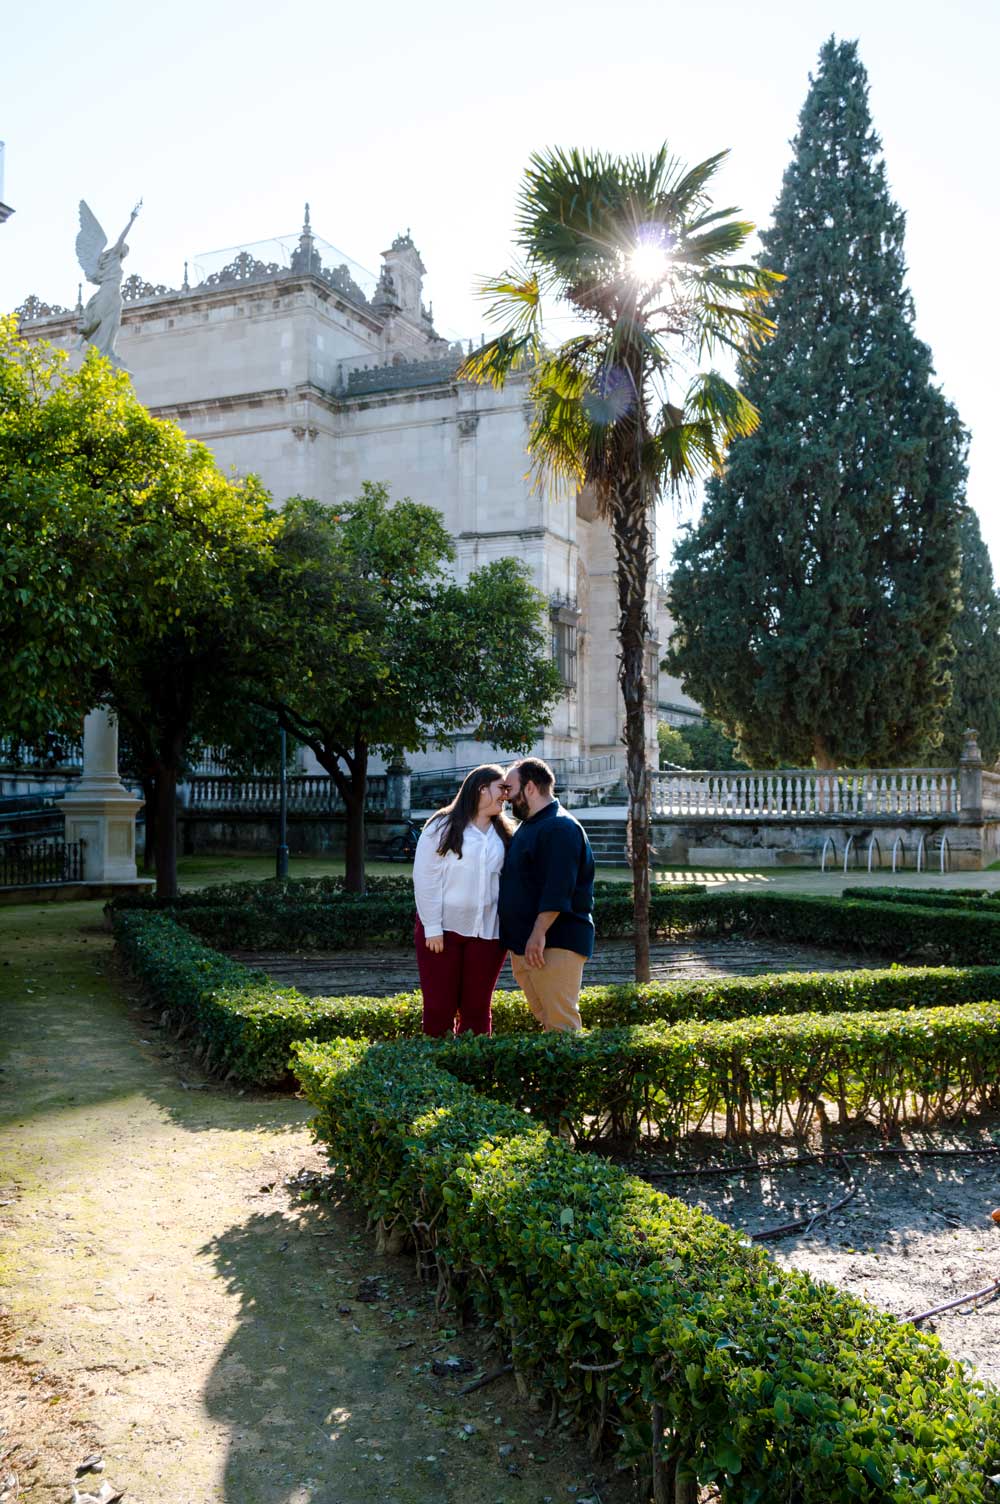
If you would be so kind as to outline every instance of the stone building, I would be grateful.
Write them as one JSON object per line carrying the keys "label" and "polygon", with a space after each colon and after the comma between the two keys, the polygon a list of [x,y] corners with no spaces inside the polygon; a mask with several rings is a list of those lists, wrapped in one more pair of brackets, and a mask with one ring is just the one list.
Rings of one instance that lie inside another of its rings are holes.
{"label": "stone building", "polygon": [[3,201],[4,193],[4,156],[5,148],[4,143],[0,140],[0,224],[4,223],[15,211]]}
{"label": "stone building", "polygon": [[[355,497],[363,480],[386,482],[393,494],[436,506],[455,541],[457,577],[495,558],[511,555],[524,561],[549,604],[552,650],[562,670],[565,691],[535,751],[574,766],[581,789],[621,754],[622,711],[616,676],[614,547],[587,494],[568,501],[533,492],[525,471],[529,416],[525,380],[513,379],[502,392],[455,380],[464,347],[440,337],[423,299],[424,265],[408,231],[383,251],[377,281],[313,235],[308,208],[300,235],[212,257],[177,289],[150,285],[134,274],[123,285],[125,308],[118,348],[143,403],[210,447],[221,466],[258,474],[277,501],[298,493],[339,505]],[[24,333],[73,348],[78,311],[45,304],[33,295],[19,309]],[[494,752],[461,734],[448,751],[434,750],[412,760],[415,767],[464,767]],[[651,640],[648,742],[655,766],[658,645]],[[503,651],[503,623],[497,623],[497,651]]]}

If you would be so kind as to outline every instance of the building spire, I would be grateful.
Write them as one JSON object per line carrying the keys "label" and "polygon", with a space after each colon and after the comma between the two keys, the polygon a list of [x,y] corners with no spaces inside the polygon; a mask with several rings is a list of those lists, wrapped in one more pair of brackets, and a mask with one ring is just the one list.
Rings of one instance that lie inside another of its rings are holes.
{"label": "building spire", "polygon": [[315,242],[311,227],[310,206],[306,201],[304,212],[304,220],[297,247],[291,256],[291,267],[293,271],[308,272],[315,272],[320,269],[321,259],[315,248]]}

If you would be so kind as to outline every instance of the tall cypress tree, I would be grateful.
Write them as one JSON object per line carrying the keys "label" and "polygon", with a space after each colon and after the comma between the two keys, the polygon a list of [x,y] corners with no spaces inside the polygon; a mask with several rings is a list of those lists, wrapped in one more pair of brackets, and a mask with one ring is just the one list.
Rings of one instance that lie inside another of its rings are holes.
{"label": "tall cypress tree", "polygon": [[945,715],[943,740],[934,760],[952,765],[959,759],[966,727],[979,730],[978,742],[985,761],[992,764],[1000,753],[1000,597],[996,591],[989,553],[981,535],[978,518],[972,508],[966,508],[960,522],[961,573],[960,578],[961,607],[951,632],[956,654],[951,667],[953,694]]}
{"label": "tall cypress tree", "polygon": [[740,385],[762,413],[758,431],[732,445],[724,473],[708,484],[703,514],[678,544],[669,602],[677,627],[666,663],[705,710],[739,737],[742,754],[755,764],[898,765],[938,742],[949,694],[950,628],[957,608],[958,534],[965,474],[966,436],[956,413],[934,384],[930,351],[914,334],[912,301],[905,284],[904,215],[890,198],[879,139],[872,128],[866,74],[853,43],[829,39],[805,102],[771,229],[763,235],[761,262],[787,277],[772,304],[778,334],[740,374]]}

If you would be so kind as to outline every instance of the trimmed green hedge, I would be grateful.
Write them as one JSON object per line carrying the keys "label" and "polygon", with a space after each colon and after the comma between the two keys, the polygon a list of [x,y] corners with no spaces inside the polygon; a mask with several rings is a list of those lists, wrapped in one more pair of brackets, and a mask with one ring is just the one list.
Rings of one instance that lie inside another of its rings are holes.
{"label": "trimmed green hedge", "polygon": [[[276,879],[250,880],[209,886],[179,893],[173,900],[162,900],[147,891],[123,892],[110,901],[109,907],[114,911],[130,909],[156,910],[171,909],[186,910],[205,907],[222,907],[230,905],[280,908],[286,901],[295,904],[326,903],[362,903],[371,898],[392,899],[413,902],[413,880],[410,872],[394,874],[367,876],[367,893],[362,897],[345,891],[343,875],[280,881]],[[689,882],[685,883],[653,882],[653,893],[698,894],[708,891],[705,883]],[[631,883],[599,879],[595,883],[595,896],[631,897]]]}
{"label": "trimmed green hedge", "polygon": [[[325,1040],[344,1037],[390,1040],[420,1035],[423,1008],[417,991],[386,998],[310,998],[212,950],[166,913],[118,912],[113,919],[116,940],[130,968],[177,1023],[195,1035],[211,1069],[251,1084],[280,1085],[285,1079],[292,1042],[307,1037]],[[780,974],[726,980],[698,979],[689,982],[617,985],[585,988],[580,997],[581,1015],[586,1028],[601,1029],[660,1021],[671,1024],[782,1015],[853,1013],[962,1005],[1000,996],[1000,968],[922,968],[814,974]],[[494,1036],[534,1033],[537,1028],[521,992],[497,992],[493,1006]]]}
{"label": "trimmed green hedge", "polygon": [[[944,964],[1000,963],[1000,906],[982,911],[844,898],[754,891],[680,893],[665,887],[652,894],[650,930],[658,936],[757,936],[900,959],[915,957]],[[197,902],[176,906],[186,925],[212,945],[251,949],[288,948],[307,950],[404,946],[412,943],[414,913],[411,896],[347,896],[321,901],[271,885],[246,885],[269,890],[265,896],[239,898],[234,887],[225,903],[197,894]],[[595,900],[594,921],[600,940],[625,936],[632,932],[632,900],[629,888],[611,884]]]}
{"label": "trimmed green hedge", "polygon": [[[182,915],[185,925],[209,943],[229,949],[266,949],[288,947],[310,951],[412,945],[415,914],[411,877],[391,876],[370,879],[368,895],[361,897],[343,891],[341,878],[309,879],[282,884],[275,881],[238,883],[182,894],[166,905],[147,894],[123,895],[110,904],[112,914],[137,910]],[[595,922],[604,938],[632,933],[632,888],[612,881],[595,884]],[[673,897],[703,895],[706,887],[699,884],[664,884],[654,891],[653,912],[667,912]]]}
{"label": "trimmed green hedge", "polygon": [[648,1133],[672,1139],[724,1118],[727,1138],[744,1138],[755,1132],[805,1131],[824,1100],[837,1102],[841,1121],[865,1117],[888,1135],[906,1120],[924,1123],[1000,1106],[1000,1002],[981,1002],[947,1007],[856,1013],[836,1013],[646,1024],[624,1029],[606,1028],[580,1034],[525,1034],[491,1039],[466,1034],[436,1045],[443,1067],[482,1092],[527,1110],[553,1130],[569,1130],[577,1143],[607,1137],[633,1142]]}
{"label": "trimmed green hedge", "polygon": [[938,888],[914,889],[894,887],[880,887],[862,888],[844,888],[842,895],[845,899],[913,905],[930,908],[956,908],[973,912],[1000,913],[1000,892],[971,889],[944,889]]}
{"label": "trimmed green hedge", "polygon": [[553,1398],[565,1414],[614,1439],[621,1462],[650,1468],[651,1450],[669,1476],[676,1463],[717,1487],[724,1504],[869,1504],[873,1501],[985,1504],[997,1497],[990,1475],[1000,1470],[1000,1418],[996,1396],[968,1378],[932,1338],[804,1274],[782,1271],[738,1232],[600,1161],[575,1153],[504,1102],[489,1102],[438,1066],[444,1056],[422,1046],[341,1044],[296,1046],[298,1076],[317,1113],[316,1130],[367,1206],[382,1235],[417,1243],[445,1287],[499,1329],[520,1377]]}
{"label": "trimmed green hedge", "polygon": [[765,937],[847,951],[875,953],[898,961],[913,956],[945,964],[974,965],[1000,963],[1000,913],[959,912],[932,907],[863,901],[844,898],[768,892],[757,890],[663,900],[655,915],[656,932],[667,935],[691,934],[721,936],[739,933],[752,937]]}

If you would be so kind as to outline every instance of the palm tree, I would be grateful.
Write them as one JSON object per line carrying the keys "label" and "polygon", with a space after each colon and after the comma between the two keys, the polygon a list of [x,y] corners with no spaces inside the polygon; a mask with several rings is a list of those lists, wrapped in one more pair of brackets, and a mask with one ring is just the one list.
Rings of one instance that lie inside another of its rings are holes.
{"label": "palm tree", "polygon": [[[649,979],[649,850],[650,804],[645,745],[646,682],[643,663],[650,634],[648,603],[654,503],[666,493],[677,494],[700,476],[720,468],[726,443],[756,427],[758,413],[737,389],[715,372],[697,367],[719,347],[746,354],[774,332],[762,306],[780,278],[767,270],[730,260],[754,230],[731,209],[713,210],[705,189],[727,153],[720,153],[688,170],[663,147],[648,160],[552,149],[532,156],[520,191],[514,237],[521,259],[516,269],[483,283],[480,291],[492,301],[485,316],[503,329],[464,362],[459,376],[499,386],[518,368],[530,371],[533,416],[528,448],[537,484],[593,488],[599,514],[610,524],[616,550],[620,645],[619,676],[624,702],[635,912],[636,979]],[[579,330],[553,349],[543,339],[543,308],[571,314]]]}

